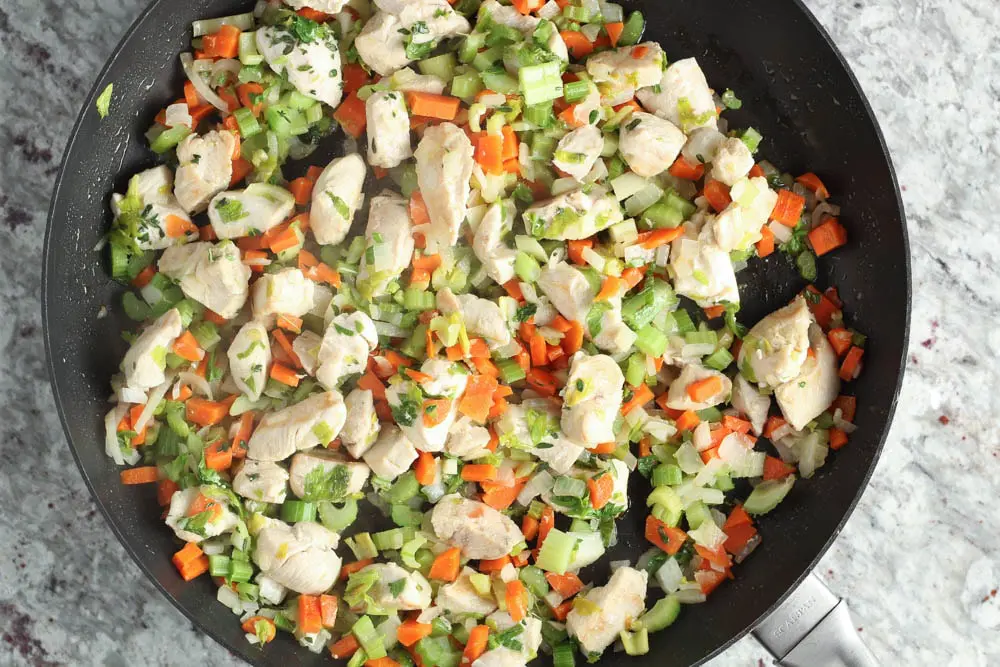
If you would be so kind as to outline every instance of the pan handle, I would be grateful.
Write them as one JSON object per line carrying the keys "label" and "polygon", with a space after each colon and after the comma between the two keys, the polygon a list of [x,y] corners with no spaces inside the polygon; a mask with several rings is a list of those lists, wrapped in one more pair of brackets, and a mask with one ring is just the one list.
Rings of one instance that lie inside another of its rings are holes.
{"label": "pan handle", "polygon": [[796,590],[764,621],[753,632],[755,638],[774,656],[781,667],[879,667],[879,662],[861,639],[851,618],[846,601],[836,597],[815,574],[810,573]]}

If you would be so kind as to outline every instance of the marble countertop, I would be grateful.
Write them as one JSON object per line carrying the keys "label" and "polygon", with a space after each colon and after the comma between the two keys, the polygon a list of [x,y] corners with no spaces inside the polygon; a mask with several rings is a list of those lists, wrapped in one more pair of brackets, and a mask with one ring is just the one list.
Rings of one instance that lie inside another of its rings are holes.
{"label": "marble countertop", "polygon": [[[806,0],[845,54],[872,103],[893,154],[907,210],[913,255],[914,297],[908,371],[886,450],[858,510],[816,571],[833,590],[848,598],[863,637],[884,664],[980,667],[1000,664],[1000,533],[996,500],[1000,495],[1000,329],[1000,229],[993,214],[1000,191],[994,171],[1000,169],[1000,60],[1000,5],[992,0]],[[0,545],[0,665],[241,664],[198,631],[145,580],[104,523],[73,465],[54,414],[45,366],[39,308],[41,249],[49,193],[67,137],[82,100],[119,36],[144,7],[147,0],[40,0],[0,5],[0,126],[0,335],[0,348],[7,351],[0,375]],[[713,667],[768,665],[771,657],[748,637],[711,663]]]}

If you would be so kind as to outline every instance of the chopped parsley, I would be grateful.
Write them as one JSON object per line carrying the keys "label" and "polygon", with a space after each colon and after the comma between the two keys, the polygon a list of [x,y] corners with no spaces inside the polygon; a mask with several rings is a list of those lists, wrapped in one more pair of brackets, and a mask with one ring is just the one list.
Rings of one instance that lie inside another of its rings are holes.
{"label": "chopped parsley", "polygon": [[397,580],[393,581],[388,584],[388,588],[390,595],[394,598],[398,598],[406,586],[406,578],[402,578]]}
{"label": "chopped parsley", "polygon": [[346,465],[334,465],[328,468],[323,465],[318,465],[307,474],[304,481],[304,493],[301,500],[308,502],[325,501],[342,501],[348,494],[348,486],[350,478],[350,472]]}
{"label": "chopped parsley", "polygon": [[113,83],[109,83],[98,97],[95,103],[98,113],[101,119],[105,118],[109,115],[110,105],[112,99],[113,89]]}
{"label": "chopped parsley", "polygon": [[216,210],[224,223],[232,223],[249,216],[249,213],[245,211],[242,203],[238,200],[222,197],[215,205]]}
{"label": "chopped parsley", "polygon": [[535,315],[537,311],[537,304],[528,303],[518,308],[515,314],[515,320],[518,322],[524,322]]}

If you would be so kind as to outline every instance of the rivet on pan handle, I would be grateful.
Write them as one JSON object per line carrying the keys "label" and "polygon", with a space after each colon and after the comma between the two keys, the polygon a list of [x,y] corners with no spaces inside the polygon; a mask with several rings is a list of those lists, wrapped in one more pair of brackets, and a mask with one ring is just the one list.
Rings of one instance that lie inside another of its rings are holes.
{"label": "rivet on pan handle", "polygon": [[810,573],[783,604],[753,631],[755,638],[776,657],[781,667],[878,667],[879,663],[861,639],[850,616],[846,601],[837,598],[816,575]]}

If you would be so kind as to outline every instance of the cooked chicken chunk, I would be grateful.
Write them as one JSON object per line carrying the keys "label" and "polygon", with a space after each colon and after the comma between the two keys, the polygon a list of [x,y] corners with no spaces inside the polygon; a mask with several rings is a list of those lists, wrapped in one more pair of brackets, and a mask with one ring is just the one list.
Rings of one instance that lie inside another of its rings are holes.
{"label": "cooked chicken chunk", "polygon": [[571,636],[576,638],[585,653],[601,653],[617,639],[620,632],[628,629],[630,625],[644,610],[647,582],[648,576],[646,572],[629,567],[621,567],[615,571],[606,585],[593,588],[584,596],[587,600],[597,606],[599,610],[588,613],[574,607],[567,616],[566,629]]}
{"label": "cooked chicken chunk", "polygon": [[633,172],[644,177],[654,177],[670,168],[688,139],[672,122],[647,113],[635,111],[620,127],[619,150]]}
{"label": "cooked chicken chunk", "polygon": [[274,72],[287,77],[288,82],[301,94],[336,108],[343,96],[343,82],[339,47],[333,33],[324,27],[309,41],[305,41],[301,36],[280,26],[263,26],[256,31],[256,41],[257,49]]}
{"label": "cooked chicken chunk", "polygon": [[174,185],[174,195],[181,206],[189,213],[196,213],[204,211],[210,200],[229,186],[232,179],[232,160],[237,140],[232,132],[222,130],[208,132],[203,135],[191,134],[181,141],[176,150],[178,163]]}
{"label": "cooked chicken chunk", "polygon": [[576,353],[571,362],[570,371],[563,394],[563,407],[561,421],[562,430],[569,439],[586,447],[594,447],[599,444],[615,440],[614,423],[621,408],[624,377],[617,363],[607,355],[588,356],[584,353]]}
{"label": "cooked chicken chunk", "polygon": [[473,170],[473,147],[467,135],[453,123],[441,123],[426,130],[415,152],[418,184],[430,218],[430,224],[423,231],[426,241],[427,252],[432,254],[455,245],[459,236],[459,230],[466,216],[466,204],[470,191],[470,180]]}
{"label": "cooked chicken chunk", "polygon": [[201,242],[167,248],[160,257],[158,264],[160,272],[178,283],[185,296],[198,302],[226,319],[232,319],[239,313],[247,299],[249,291],[248,283],[251,276],[251,269],[242,263],[239,250],[230,240],[216,243]]}
{"label": "cooked chicken chunk", "polygon": [[227,239],[262,233],[277,225],[289,217],[294,210],[295,202],[291,193],[283,188],[264,183],[255,183],[242,190],[225,191],[218,194],[212,199],[208,209],[208,217],[218,238]]}
{"label": "cooked chicken chunk", "polygon": [[260,322],[252,321],[243,325],[231,342],[227,352],[231,376],[240,391],[253,401],[257,401],[264,389],[271,360],[271,353],[267,330]]}
{"label": "cooked chicken chunk", "polygon": [[393,168],[413,155],[410,137],[409,117],[402,92],[394,91],[376,91],[366,101],[367,134],[368,138],[368,163],[374,167]]}
{"label": "cooked chicken chunk", "polygon": [[434,507],[431,518],[433,529],[439,538],[460,549],[468,559],[494,559],[507,555],[514,546],[523,540],[523,536],[519,528],[511,519],[484,503],[466,499],[454,493],[443,497]]}
{"label": "cooked chicken chunk", "polygon": [[347,496],[362,492],[371,470],[365,463],[349,461],[339,454],[320,447],[293,454],[289,474],[289,485],[295,496],[312,500],[329,500],[339,502]]}
{"label": "cooked chicken chunk", "polygon": [[257,535],[253,560],[269,578],[293,591],[304,594],[317,595],[325,592],[334,585],[340,572],[341,560],[334,550],[338,542],[338,536],[317,523],[301,522],[290,526],[272,519]]}
{"label": "cooked chicken chunk", "polygon": [[318,354],[318,367],[315,375],[323,386],[329,389],[336,389],[346,377],[364,372],[370,352],[378,345],[378,337],[374,323],[369,316],[359,310],[348,313],[343,313],[333,318],[326,330]]}
{"label": "cooked chicken chunk", "polygon": [[276,273],[266,274],[257,279],[253,286],[252,302],[254,318],[269,323],[278,313],[298,317],[310,312],[313,306],[314,283],[305,277],[301,270],[294,268],[287,268]]}
{"label": "cooked chicken chunk", "polygon": [[303,450],[318,445],[327,445],[338,435],[346,419],[346,411],[342,397],[338,392],[330,391],[306,399],[282,410],[265,414],[251,436],[248,445],[248,457],[264,461],[278,461],[286,459],[298,450]]}
{"label": "cooked chicken chunk", "polygon": [[369,465],[374,474],[385,479],[392,480],[408,470],[418,456],[416,449],[406,436],[397,426],[391,424],[381,429],[375,444],[362,455],[363,460]]}
{"label": "cooked chicken chunk", "polygon": [[313,189],[310,217],[310,227],[317,242],[323,245],[335,245],[340,243],[346,238],[356,211],[362,206],[364,199],[363,187],[366,174],[366,167],[364,161],[358,154],[353,153],[332,161],[324,170],[317,180]]}
{"label": "cooked chicken chunk", "polygon": [[121,363],[121,369],[124,375],[126,387],[142,391],[146,391],[161,384],[165,381],[166,356],[176,339],[183,331],[181,316],[176,308],[172,308],[142,331],[126,353]]}
{"label": "cooked chicken chunk", "polygon": [[380,432],[380,423],[375,410],[372,391],[362,389],[354,389],[345,397],[345,404],[347,412],[350,417],[345,423],[340,435],[341,440],[352,457],[358,459],[373,446]]}
{"label": "cooked chicken chunk", "polygon": [[286,497],[289,474],[283,467],[273,462],[245,459],[232,480],[233,491],[242,497],[261,502],[274,503],[283,503]]}

